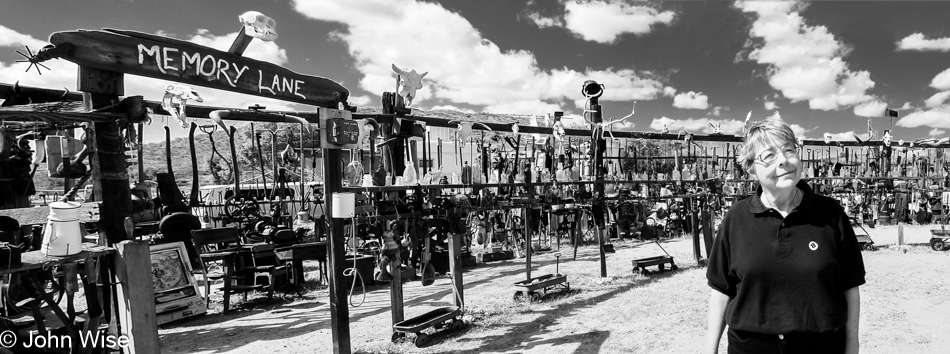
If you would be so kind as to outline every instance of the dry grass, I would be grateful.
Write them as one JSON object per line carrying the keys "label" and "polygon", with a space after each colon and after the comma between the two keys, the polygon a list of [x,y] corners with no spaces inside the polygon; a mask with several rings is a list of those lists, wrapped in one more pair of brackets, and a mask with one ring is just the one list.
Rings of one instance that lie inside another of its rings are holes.
{"label": "dry grass", "polygon": [[[567,274],[571,291],[551,291],[538,303],[512,300],[514,282],[524,279],[524,259],[482,264],[465,272],[466,330],[433,334],[433,345],[417,349],[410,341],[391,343],[389,296],[386,286],[372,286],[363,305],[350,309],[350,332],[353,351],[369,353],[592,353],[699,353],[705,332],[706,298],[705,269],[694,264],[689,239],[678,239],[662,243],[680,267],[679,271],[639,275],[631,274],[630,259],[664,254],[655,244],[635,242],[617,243],[617,253],[608,254],[608,278],[600,279],[599,262],[593,247],[581,248],[575,261],[566,245],[561,248],[560,273]],[[932,251],[923,246],[886,247],[896,241],[896,227],[868,229],[881,250],[864,253],[869,282],[862,288],[862,348],[864,353],[945,353],[944,336],[950,326],[950,282],[947,275],[950,253]],[[161,330],[164,353],[267,353],[332,352],[327,288],[319,286],[302,299],[255,301],[256,306],[224,315],[216,314],[177,323]],[[433,286],[421,287],[417,281],[405,284],[406,318],[452,303],[449,279],[441,276]],[[534,257],[533,276],[554,273],[555,261],[552,251]],[[920,244],[930,237],[926,227],[906,227],[906,242]]]}

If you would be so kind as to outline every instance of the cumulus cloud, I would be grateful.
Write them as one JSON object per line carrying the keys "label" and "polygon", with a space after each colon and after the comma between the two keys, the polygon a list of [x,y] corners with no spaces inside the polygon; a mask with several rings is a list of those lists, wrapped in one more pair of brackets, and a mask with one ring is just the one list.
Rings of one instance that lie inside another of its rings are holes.
{"label": "cumulus cloud", "polygon": [[946,129],[950,128],[950,105],[942,105],[931,109],[915,111],[898,120],[895,124],[900,127],[912,128],[923,127],[942,128]]}
{"label": "cumulus cloud", "polygon": [[764,109],[768,111],[776,110],[776,109],[780,108],[775,101],[765,101],[764,104]]}
{"label": "cumulus cloud", "polygon": [[706,109],[709,107],[708,98],[704,93],[691,91],[678,94],[674,97],[673,104],[674,107],[684,109]]}
{"label": "cumulus cloud", "polygon": [[912,109],[914,108],[911,104],[910,102],[905,102],[901,108],[898,109],[903,110]]}
{"label": "cumulus cloud", "polygon": [[950,96],[950,91],[944,91],[935,94],[929,98],[924,102],[927,108],[932,108],[937,107],[944,104]]}
{"label": "cumulus cloud", "polygon": [[542,14],[532,12],[527,14],[526,18],[540,28],[557,27],[564,27],[564,23],[563,19],[554,17],[547,17],[540,15]]}
{"label": "cumulus cloud", "polygon": [[462,108],[452,105],[436,105],[431,108],[431,110],[447,110],[460,112],[467,113],[476,113],[476,112],[470,109]]}
{"label": "cumulus cloud", "polygon": [[854,107],[854,114],[858,116],[865,117],[881,117],[884,115],[884,111],[887,107],[886,103],[878,100],[874,100],[860,104]]}
{"label": "cumulus cloud", "polygon": [[940,90],[950,90],[950,67],[942,72],[936,75],[931,81],[930,86]]}
{"label": "cumulus cloud", "polygon": [[364,106],[369,105],[372,101],[372,99],[368,96],[364,95],[362,96],[351,96],[348,98],[348,102],[352,105],[359,106]]}
{"label": "cumulus cloud", "polygon": [[904,38],[897,42],[897,51],[936,51],[945,52],[950,51],[950,37],[939,38],[935,39],[927,39],[923,33],[914,33]]}
{"label": "cumulus cloud", "polygon": [[875,85],[867,71],[851,71],[842,58],[848,54],[848,48],[837,41],[825,26],[808,26],[798,11],[801,5],[795,2],[751,1],[741,1],[735,5],[743,11],[757,15],[749,33],[754,38],[758,39],[761,44],[750,51],[747,58],[758,63],[769,65],[768,76],[769,84],[793,102],[808,101],[810,109],[827,110],[836,110],[866,102],[875,98],[866,92]]}
{"label": "cumulus cloud", "polygon": [[724,107],[718,106],[714,107],[710,113],[712,115],[717,117],[721,115],[723,108]]}
{"label": "cumulus cloud", "polygon": [[663,88],[663,96],[669,97],[673,97],[676,93],[677,91],[678,90],[674,88],[669,86],[667,86]]}
{"label": "cumulus cloud", "polygon": [[944,135],[946,132],[946,130],[938,129],[939,128],[934,128],[928,132],[929,136],[937,136]]}
{"label": "cumulus cloud", "polygon": [[596,0],[592,1],[562,1],[564,8],[564,13],[562,17],[547,17],[531,12],[526,17],[540,28],[553,27],[562,27],[568,30],[578,37],[584,40],[607,44],[617,41],[620,36],[627,33],[642,35],[650,33],[657,24],[670,25],[675,17],[675,13],[671,11],[659,11],[649,6],[637,5],[631,5],[621,1],[609,1]]}
{"label": "cumulus cloud", "polygon": [[392,89],[394,75],[391,65],[429,72],[423,86],[414,102],[423,104],[437,96],[442,104],[467,104],[498,112],[526,114],[540,114],[555,110],[570,111],[570,104],[582,109],[584,101],[578,90],[585,79],[593,79],[609,87],[601,99],[615,101],[650,100],[660,95],[665,86],[658,75],[629,69],[586,69],[582,71],[566,69],[541,70],[533,53],[523,50],[502,50],[479,32],[468,20],[436,3],[416,1],[355,0],[344,3],[327,0],[293,1],[294,9],[310,19],[344,24],[344,29],[331,33],[332,37],[346,43],[350,54],[355,60],[355,68],[363,75],[358,85],[366,91],[379,93]]}
{"label": "cumulus cloud", "polygon": [[[8,63],[0,62],[0,77],[9,82],[18,82],[24,86],[59,89],[64,87],[73,90],[76,86],[77,65],[62,59],[55,59],[43,63],[52,70],[48,71],[44,70],[43,75],[38,75],[33,71],[26,73],[21,63]],[[265,105],[269,110],[293,110],[301,105],[271,99],[200,87],[193,87],[203,98],[203,105],[225,107],[246,107],[255,104]],[[126,75],[124,81],[126,95],[142,95],[146,100],[160,101],[164,95],[164,87],[173,82],[133,75]],[[287,59],[286,51],[273,42],[253,41],[245,52],[245,56],[279,65],[286,63]],[[237,32],[220,35],[215,35],[205,30],[197,30],[195,34],[180,39],[226,51],[237,36]],[[40,40],[0,25],[0,47],[14,47],[18,49],[25,45],[35,48],[40,48],[48,43],[44,40]],[[163,138],[164,131],[163,124],[151,124],[145,128],[144,141],[149,142],[158,141]],[[172,123],[168,126],[173,129],[173,136],[181,136],[188,133],[178,124]],[[156,116],[160,123],[162,119],[170,119],[170,117]]]}

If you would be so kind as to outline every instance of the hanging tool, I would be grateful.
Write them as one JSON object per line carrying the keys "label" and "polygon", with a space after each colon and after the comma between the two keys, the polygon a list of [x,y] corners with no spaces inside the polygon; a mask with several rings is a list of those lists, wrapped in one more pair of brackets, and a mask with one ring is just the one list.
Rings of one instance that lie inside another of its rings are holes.
{"label": "hanging tool", "polygon": [[199,186],[199,176],[195,138],[195,132],[198,126],[195,122],[191,122],[189,132],[189,144],[192,169],[192,184],[189,199],[188,207],[197,207],[200,205]]}

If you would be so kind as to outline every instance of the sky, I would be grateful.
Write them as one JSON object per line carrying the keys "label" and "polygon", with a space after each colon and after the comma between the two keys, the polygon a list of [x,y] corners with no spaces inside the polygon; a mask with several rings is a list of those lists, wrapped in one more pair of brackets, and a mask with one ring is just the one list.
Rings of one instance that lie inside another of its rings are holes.
{"label": "sky", "polygon": [[[202,1],[88,0],[0,0],[0,82],[59,89],[76,87],[76,65],[60,59],[44,62],[52,71],[27,71],[16,50],[42,48],[55,31],[114,28],[164,35],[226,51],[243,26],[237,18],[248,11],[258,11],[276,20],[277,39],[269,43],[255,38],[243,55],[282,66],[299,73],[333,79],[350,90],[350,105],[377,108],[383,91],[396,91],[392,65],[427,73],[412,108],[541,115],[561,111],[576,121],[586,105],[580,88],[585,80],[594,80],[606,87],[600,100],[607,121],[635,113],[621,128],[630,130],[711,133],[716,126],[725,134],[739,134],[750,111],[753,121],[779,112],[801,138],[821,140],[828,133],[836,140],[867,139],[869,119],[877,141],[890,128],[895,141],[948,136],[950,121],[950,1],[745,1],[455,0],[206,0]],[[272,110],[312,111],[314,107],[192,86],[204,99],[203,105],[242,108],[258,103]],[[168,81],[125,75],[126,95],[140,95],[160,101]],[[159,115],[146,130],[146,142],[163,140],[163,125],[181,126]],[[899,119],[884,118],[885,107],[898,110]]]}

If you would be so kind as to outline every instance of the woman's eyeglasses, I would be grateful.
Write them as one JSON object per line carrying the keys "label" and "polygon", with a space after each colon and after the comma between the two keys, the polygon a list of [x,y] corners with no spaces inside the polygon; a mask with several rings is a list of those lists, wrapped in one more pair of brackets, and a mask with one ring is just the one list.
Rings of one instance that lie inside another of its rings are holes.
{"label": "woman's eyeglasses", "polygon": [[[765,165],[770,165],[774,163],[777,159],[779,155],[779,151],[775,148],[771,148],[761,153],[757,158],[759,162]],[[798,158],[799,148],[797,145],[790,145],[781,150],[781,154],[787,159]]]}

